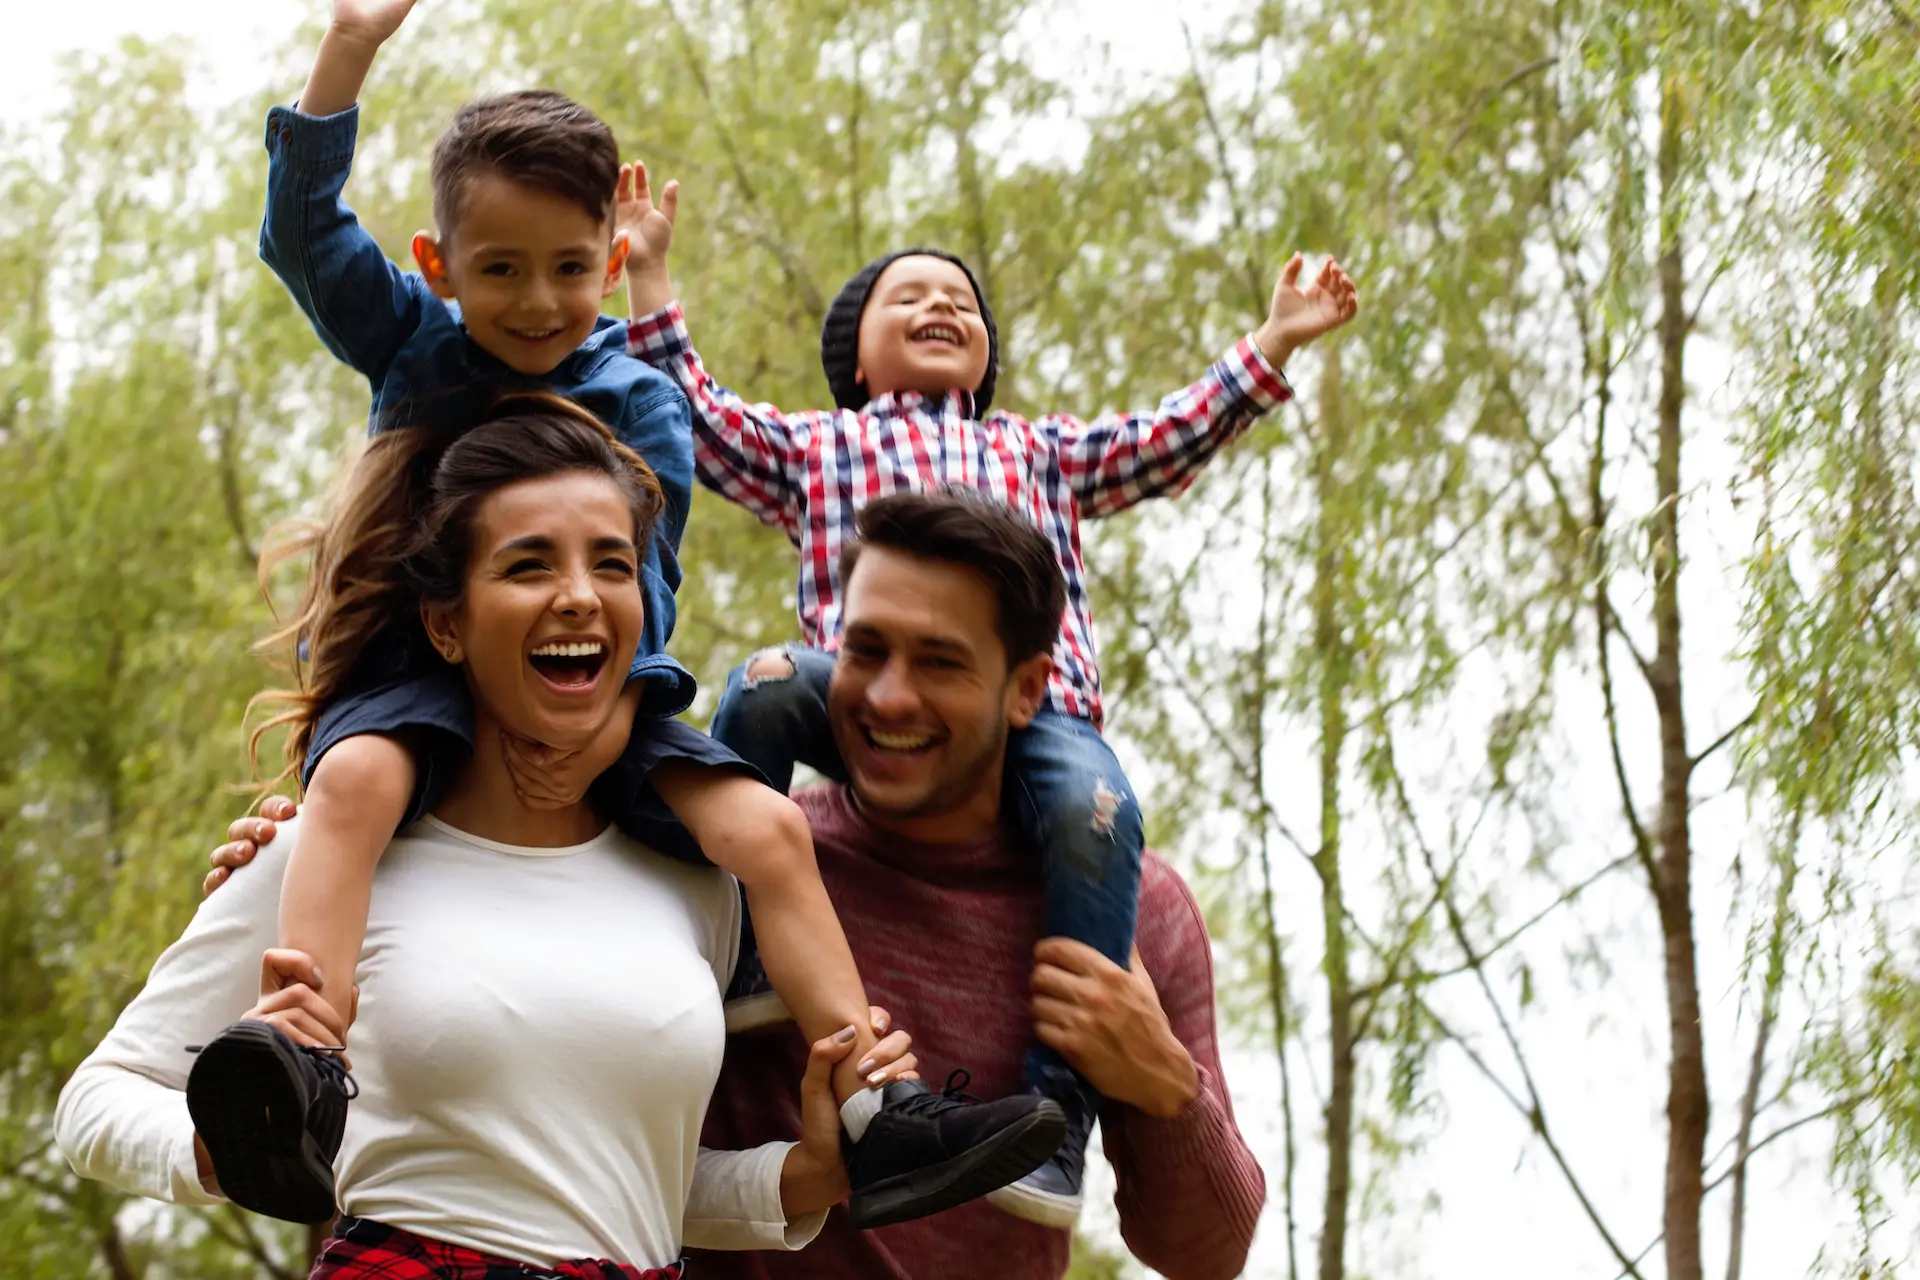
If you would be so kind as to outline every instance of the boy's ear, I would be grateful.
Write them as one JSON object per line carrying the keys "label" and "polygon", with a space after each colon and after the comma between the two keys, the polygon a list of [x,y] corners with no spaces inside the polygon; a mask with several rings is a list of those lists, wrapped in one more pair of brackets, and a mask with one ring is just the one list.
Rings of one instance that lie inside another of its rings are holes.
{"label": "boy's ear", "polygon": [[603,299],[612,296],[619,288],[630,249],[630,232],[623,230],[615,234],[611,245],[602,292]]}
{"label": "boy's ear", "polygon": [[447,273],[445,260],[438,242],[426,231],[416,233],[412,243],[412,251],[423,278],[433,292],[442,299],[450,299],[455,296]]}
{"label": "boy's ear", "polygon": [[423,602],[421,606],[421,619],[430,643],[442,659],[453,665],[459,665],[464,659],[464,649],[459,638],[455,607],[443,603]]}
{"label": "boy's ear", "polygon": [[1032,656],[1014,668],[1010,675],[1007,688],[1006,719],[1013,728],[1027,728],[1047,698],[1047,686],[1053,670],[1054,663],[1050,652]]}

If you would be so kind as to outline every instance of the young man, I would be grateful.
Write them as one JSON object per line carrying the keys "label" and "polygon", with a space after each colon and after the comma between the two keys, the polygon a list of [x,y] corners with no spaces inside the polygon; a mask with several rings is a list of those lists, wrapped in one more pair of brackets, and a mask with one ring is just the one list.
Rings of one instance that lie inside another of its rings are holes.
{"label": "young man", "polygon": [[[1046,894],[1035,851],[1010,833],[1002,802],[1007,743],[1045,698],[1063,585],[1047,538],[1023,519],[968,496],[902,494],[867,505],[843,567],[844,636],[829,694],[832,733],[844,748],[849,781],[802,792],[822,871],[875,999],[914,1026],[921,1070],[936,1080],[963,1061],[986,1095],[1019,1086],[1028,1044],[1036,1034],[1099,1090],[1105,1150],[1116,1170],[1122,1235],[1140,1261],[1174,1280],[1219,1280],[1240,1274],[1265,1197],[1263,1175],[1235,1124],[1217,1045],[1210,943],[1194,898],[1174,871],[1149,852],[1143,862],[1136,951],[1122,967],[1074,940],[1041,936]],[[802,1253],[699,1254],[696,1273],[721,1280],[948,1280],[952,1277],[1058,1280],[1068,1267],[1071,1234],[973,1204],[931,1218],[861,1233],[838,1211]],[[807,1046],[791,1024],[731,1037],[702,1140],[713,1146],[753,1143],[799,1132],[800,1098],[792,1083]],[[208,879],[210,891],[273,835],[273,822],[250,817],[235,823]],[[869,748],[866,738],[897,732],[935,736],[941,745],[903,764]],[[282,800],[266,810],[283,819],[293,810]]]}

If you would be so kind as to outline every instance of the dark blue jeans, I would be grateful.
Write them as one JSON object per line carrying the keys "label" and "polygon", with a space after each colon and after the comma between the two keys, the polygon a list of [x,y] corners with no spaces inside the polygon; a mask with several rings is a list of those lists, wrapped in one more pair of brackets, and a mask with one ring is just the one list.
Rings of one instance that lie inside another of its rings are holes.
{"label": "dark blue jeans", "polygon": [[[1136,917],[1144,833],[1139,805],[1115,755],[1090,722],[1046,707],[1028,725],[1009,734],[1004,802],[1014,815],[1016,829],[1039,854],[1045,885],[1045,932],[1084,941],[1124,969],[1129,965]],[[828,721],[826,699],[834,657],[818,649],[790,646],[780,651],[792,665],[792,675],[750,678],[747,663],[731,672],[711,726],[713,737],[758,769],[776,790],[787,791],[797,761],[839,782],[846,776]],[[1088,1098],[1087,1088],[1056,1051],[1036,1045],[1028,1056],[1029,1084],[1065,1101]],[[751,935],[743,929],[743,950]]]}

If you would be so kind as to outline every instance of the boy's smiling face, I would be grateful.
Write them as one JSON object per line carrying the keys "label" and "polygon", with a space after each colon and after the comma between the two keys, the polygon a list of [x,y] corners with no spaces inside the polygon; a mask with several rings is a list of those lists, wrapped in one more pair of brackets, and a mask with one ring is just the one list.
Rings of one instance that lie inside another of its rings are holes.
{"label": "boy's smiling face", "polygon": [[875,281],[859,323],[856,378],[871,398],[906,390],[937,396],[956,389],[977,391],[985,377],[990,356],[988,332],[966,271],[956,264],[927,254],[900,258],[888,266]]}
{"label": "boy's smiling face", "polygon": [[592,334],[602,302],[618,289],[627,249],[626,237],[612,237],[610,216],[596,219],[575,203],[547,191],[492,173],[475,176],[462,192],[456,225],[443,241],[416,235],[413,248],[424,278],[438,296],[458,301],[466,329],[477,344],[520,374],[547,374]]}

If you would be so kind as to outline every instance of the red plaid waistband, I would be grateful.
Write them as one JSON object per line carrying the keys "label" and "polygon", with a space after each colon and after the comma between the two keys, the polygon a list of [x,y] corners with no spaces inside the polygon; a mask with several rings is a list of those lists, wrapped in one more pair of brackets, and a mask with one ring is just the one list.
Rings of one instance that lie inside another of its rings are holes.
{"label": "red plaid waistband", "polygon": [[684,1263],[648,1270],[606,1260],[577,1260],[548,1265],[529,1264],[430,1239],[371,1220],[341,1217],[309,1276],[309,1280],[548,1280],[684,1280]]}

